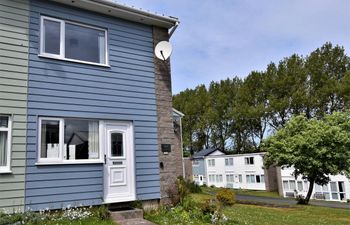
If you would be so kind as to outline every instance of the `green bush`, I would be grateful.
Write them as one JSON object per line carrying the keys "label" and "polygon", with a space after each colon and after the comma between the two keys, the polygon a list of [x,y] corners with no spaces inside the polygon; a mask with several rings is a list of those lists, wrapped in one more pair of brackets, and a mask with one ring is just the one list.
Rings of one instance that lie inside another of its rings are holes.
{"label": "green bush", "polygon": [[189,190],[190,193],[202,193],[202,190],[200,186],[194,182],[192,181],[186,181],[186,185]]}
{"label": "green bush", "polygon": [[221,206],[220,202],[219,202],[215,199],[211,199],[206,201],[201,205],[201,207],[200,208],[203,214],[206,215],[211,215],[215,213],[216,211],[221,210],[222,207]]}
{"label": "green bush", "polygon": [[102,220],[108,220],[110,217],[110,211],[108,209],[107,205],[100,205],[102,206],[95,207],[94,206],[91,210],[92,215]]}
{"label": "green bush", "polygon": [[235,193],[230,189],[221,189],[217,192],[216,196],[217,200],[223,204],[224,205],[233,205],[235,202]]}

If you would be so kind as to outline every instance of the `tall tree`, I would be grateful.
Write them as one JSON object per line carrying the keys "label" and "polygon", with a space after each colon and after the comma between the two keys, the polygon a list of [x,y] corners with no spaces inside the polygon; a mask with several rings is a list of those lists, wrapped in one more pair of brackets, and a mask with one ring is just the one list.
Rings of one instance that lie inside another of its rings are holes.
{"label": "tall tree", "polygon": [[320,48],[318,48],[309,55],[306,60],[306,67],[310,82],[310,97],[313,109],[314,116],[322,116],[324,112],[330,114],[336,111],[344,110],[345,106],[344,92],[342,92],[344,87],[342,84],[344,80],[346,73],[350,68],[350,58],[345,53],[344,48],[337,45],[333,47],[332,43],[326,43]]}
{"label": "tall tree", "polygon": [[221,80],[220,82],[211,82],[209,89],[210,98],[210,102],[212,110],[210,114],[211,119],[212,123],[212,132],[211,141],[214,147],[219,148],[223,150],[229,150],[232,146],[233,120],[232,113],[236,96],[242,81],[236,77],[232,79]]}
{"label": "tall tree", "polygon": [[308,203],[313,190],[314,184],[323,185],[327,184],[330,180],[328,175],[335,175],[343,172],[350,176],[350,111],[343,113],[335,113],[332,115],[327,115],[322,119],[308,119],[303,115],[297,116],[293,118],[287,123],[285,127],[278,130],[275,135],[268,138],[263,142],[262,149],[267,152],[264,158],[264,162],[266,167],[273,165],[285,167],[293,167],[295,176],[301,175],[303,179],[307,179],[310,183],[308,192],[304,202]]}
{"label": "tall tree", "polygon": [[[245,79],[242,85],[239,89],[237,98],[235,104],[233,115],[235,122],[234,126],[236,127],[237,132],[240,131],[242,140],[235,140],[235,142],[241,141],[241,144],[237,143],[237,147],[236,152],[247,152],[251,150],[250,147],[254,147],[253,151],[259,151],[259,145],[264,137],[267,128],[269,117],[269,106],[267,97],[266,76],[264,72],[252,71]],[[236,135],[236,139],[239,137]],[[237,149],[240,147],[242,149]]]}
{"label": "tall tree", "polygon": [[209,144],[208,139],[209,141],[210,122],[207,117],[208,108],[210,103],[209,100],[209,96],[205,86],[204,85],[200,85],[193,89],[186,89],[185,91],[181,92],[173,97],[173,106],[185,114],[183,121],[183,141],[184,149],[189,150],[192,154],[197,151],[202,149],[204,147],[208,147]]}
{"label": "tall tree", "polygon": [[273,63],[268,65],[266,73],[266,80],[268,96],[268,103],[271,111],[270,116],[270,126],[276,129],[283,127],[292,116],[304,112],[307,105],[307,92],[306,88],[307,84],[307,77],[304,65],[304,59],[295,54],[287,58],[286,58],[279,62],[278,67]]}

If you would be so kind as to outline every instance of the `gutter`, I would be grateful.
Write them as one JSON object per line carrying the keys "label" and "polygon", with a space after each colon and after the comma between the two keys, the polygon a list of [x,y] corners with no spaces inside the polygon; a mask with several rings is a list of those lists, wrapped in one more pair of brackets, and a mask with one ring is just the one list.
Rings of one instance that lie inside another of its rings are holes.
{"label": "gutter", "polygon": [[169,39],[180,23],[178,18],[170,16],[161,15],[156,13],[152,13],[148,11],[146,11],[115,2],[111,0],[51,0],[51,1],[87,10],[119,18],[126,20],[144,24],[163,28],[170,29],[169,34]]}
{"label": "gutter", "polygon": [[156,19],[156,20],[160,20],[173,24],[173,26],[176,26],[177,22],[178,24],[179,22],[178,18],[169,16],[159,15],[155,13],[151,13],[146,11],[125,5],[120,4],[109,0],[90,0],[90,1],[98,3],[111,7],[116,8],[140,15],[146,17]]}

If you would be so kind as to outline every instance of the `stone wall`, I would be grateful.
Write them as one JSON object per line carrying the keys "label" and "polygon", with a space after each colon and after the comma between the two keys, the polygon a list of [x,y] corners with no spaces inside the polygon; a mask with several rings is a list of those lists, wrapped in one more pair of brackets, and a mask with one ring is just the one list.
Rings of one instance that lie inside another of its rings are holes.
{"label": "stone wall", "polygon": [[191,162],[190,158],[183,158],[184,169],[185,179],[191,181],[193,180],[192,165],[192,160]]}
{"label": "stone wall", "polygon": [[[155,70],[156,100],[157,104],[157,116],[158,138],[158,144],[160,167],[160,180],[161,184],[160,188],[161,192],[161,204],[168,204],[170,199],[168,195],[169,191],[175,187],[176,178],[183,175],[182,156],[180,139],[176,136],[174,131],[173,118],[172,102],[171,79],[170,60],[164,61],[154,58]],[[153,31],[154,46],[161,41],[168,41],[169,37],[167,29],[155,27],[154,26]],[[164,144],[171,144],[171,152],[166,154],[162,152],[161,145]]]}

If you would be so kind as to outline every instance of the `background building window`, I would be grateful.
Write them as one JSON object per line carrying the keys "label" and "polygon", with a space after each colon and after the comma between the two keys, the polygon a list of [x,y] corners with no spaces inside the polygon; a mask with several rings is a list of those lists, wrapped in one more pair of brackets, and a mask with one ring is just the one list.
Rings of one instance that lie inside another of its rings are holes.
{"label": "background building window", "polygon": [[233,158],[226,158],[225,161],[225,166],[233,166]]}
{"label": "background building window", "polygon": [[245,164],[248,165],[253,165],[254,163],[254,157],[245,157]]}

